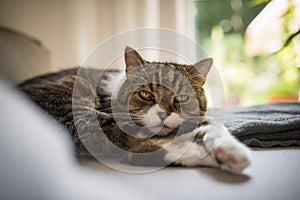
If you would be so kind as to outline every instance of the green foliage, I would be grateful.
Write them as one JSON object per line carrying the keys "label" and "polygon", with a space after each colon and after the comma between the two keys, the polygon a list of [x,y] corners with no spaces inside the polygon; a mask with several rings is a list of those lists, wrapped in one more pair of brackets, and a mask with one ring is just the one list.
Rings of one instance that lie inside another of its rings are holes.
{"label": "green foliage", "polygon": [[[283,15],[283,35],[284,41],[281,49],[274,54],[273,56],[277,59],[277,63],[279,63],[280,73],[278,76],[278,81],[270,85],[269,92],[271,94],[286,95],[290,95],[297,94],[300,90],[300,30],[300,23],[295,21],[294,20],[296,10],[294,5],[289,0],[289,6]],[[295,32],[294,27],[298,27]]]}
{"label": "green foliage", "polygon": [[238,33],[243,35],[247,26],[264,7],[267,3],[262,3],[256,6],[251,5],[252,0],[210,0],[208,1],[195,1],[195,5],[197,9],[196,25],[198,36],[199,41],[201,41],[207,37],[209,37],[213,27],[217,26],[221,26],[226,34]]}
{"label": "green foliage", "polygon": [[267,3],[271,1],[272,0],[252,0],[250,3],[250,5],[255,6],[265,3]]}
{"label": "green foliage", "polygon": [[[281,50],[273,54],[250,57],[245,52],[245,40],[244,36],[246,28],[249,24],[266,5],[269,0],[254,0],[250,1],[242,0],[225,0],[223,1],[213,1],[197,2],[196,6],[198,11],[197,18],[197,39],[211,55],[215,58],[218,69],[221,74],[224,84],[227,96],[234,96],[239,99],[240,106],[250,105],[267,102],[270,95],[293,95],[299,93],[300,87],[300,23],[297,30],[290,28],[298,22],[293,21],[295,9],[292,5],[287,9],[283,16],[284,21]],[[243,20],[241,25],[236,27],[237,20],[239,18]]]}

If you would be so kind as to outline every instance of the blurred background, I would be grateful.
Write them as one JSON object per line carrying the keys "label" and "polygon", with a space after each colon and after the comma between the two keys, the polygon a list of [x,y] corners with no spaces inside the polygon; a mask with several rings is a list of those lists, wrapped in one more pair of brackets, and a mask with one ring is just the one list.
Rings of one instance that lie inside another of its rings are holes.
{"label": "blurred background", "polygon": [[[278,101],[299,101],[300,79],[300,0],[294,0],[187,0],[32,0],[0,0],[0,24],[1,28],[0,37],[0,59],[1,76],[12,80],[16,83],[35,75],[78,65],[82,62],[97,45],[113,35],[137,28],[152,27],[167,28],[185,35],[202,45],[210,57],[213,57],[224,84],[226,97],[225,102],[227,107],[247,106]],[[19,36],[25,36],[36,45],[29,49]],[[17,35],[12,38],[11,33]]]}
{"label": "blurred background", "polygon": [[209,53],[214,57],[224,82],[226,97],[226,105],[230,107],[243,106],[282,101],[299,101],[300,81],[300,1],[296,0],[229,0],[220,1],[216,0],[209,1],[196,1],[197,14],[196,19],[197,41],[201,43]]}

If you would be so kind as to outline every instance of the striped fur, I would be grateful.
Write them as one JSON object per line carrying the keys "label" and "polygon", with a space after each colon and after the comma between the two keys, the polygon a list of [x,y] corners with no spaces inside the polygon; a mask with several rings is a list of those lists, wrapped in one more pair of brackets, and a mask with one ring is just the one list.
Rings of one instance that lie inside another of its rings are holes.
{"label": "striped fur", "polygon": [[[127,48],[125,52],[126,68],[126,79],[117,92],[115,100],[111,99],[112,91],[108,91],[107,84],[113,84],[107,80],[117,71],[103,71],[94,69],[78,68],[60,71],[55,73],[48,74],[28,80],[18,86],[25,93],[35,102],[49,114],[66,127],[71,134],[77,151],[77,156],[91,156],[84,144],[89,143],[92,147],[92,151],[100,154],[109,152],[112,155],[111,143],[126,151],[139,153],[150,152],[160,149],[167,144],[177,135],[181,135],[191,131],[197,127],[209,123],[204,117],[207,105],[207,102],[203,88],[205,77],[211,65],[211,61],[202,75],[196,67],[197,66],[172,63],[156,62],[148,62],[144,60],[133,50]],[[154,105],[159,105],[167,119],[172,116],[169,120],[174,124],[166,131],[165,127],[153,134],[151,127],[145,128],[145,116]],[[156,98],[152,101],[146,101],[140,98],[139,91],[148,91]],[[189,101],[182,103],[176,102],[177,95],[189,95]],[[99,139],[99,126],[110,141]],[[181,122],[178,127],[175,127],[173,118],[177,120],[179,115]]]}

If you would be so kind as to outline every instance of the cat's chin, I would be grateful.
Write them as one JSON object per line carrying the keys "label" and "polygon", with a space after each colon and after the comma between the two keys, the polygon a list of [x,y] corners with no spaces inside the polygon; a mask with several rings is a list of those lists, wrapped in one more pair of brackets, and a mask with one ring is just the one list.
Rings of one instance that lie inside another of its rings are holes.
{"label": "cat's chin", "polygon": [[172,133],[172,132],[176,129],[165,126],[161,126],[157,127],[153,127],[152,129],[152,132],[154,132],[156,136],[166,136]]}

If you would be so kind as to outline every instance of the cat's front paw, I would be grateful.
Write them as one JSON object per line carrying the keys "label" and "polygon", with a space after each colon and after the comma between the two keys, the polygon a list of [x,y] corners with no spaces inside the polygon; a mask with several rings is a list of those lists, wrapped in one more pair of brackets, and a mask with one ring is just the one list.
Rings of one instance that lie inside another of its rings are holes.
{"label": "cat's front paw", "polygon": [[214,139],[210,138],[206,139],[206,145],[211,146],[211,150],[215,157],[216,161],[219,165],[221,169],[235,173],[239,173],[243,171],[244,169],[250,165],[251,161],[250,157],[251,153],[250,149],[240,142],[231,136],[224,137],[224,136],[217,139]]}

